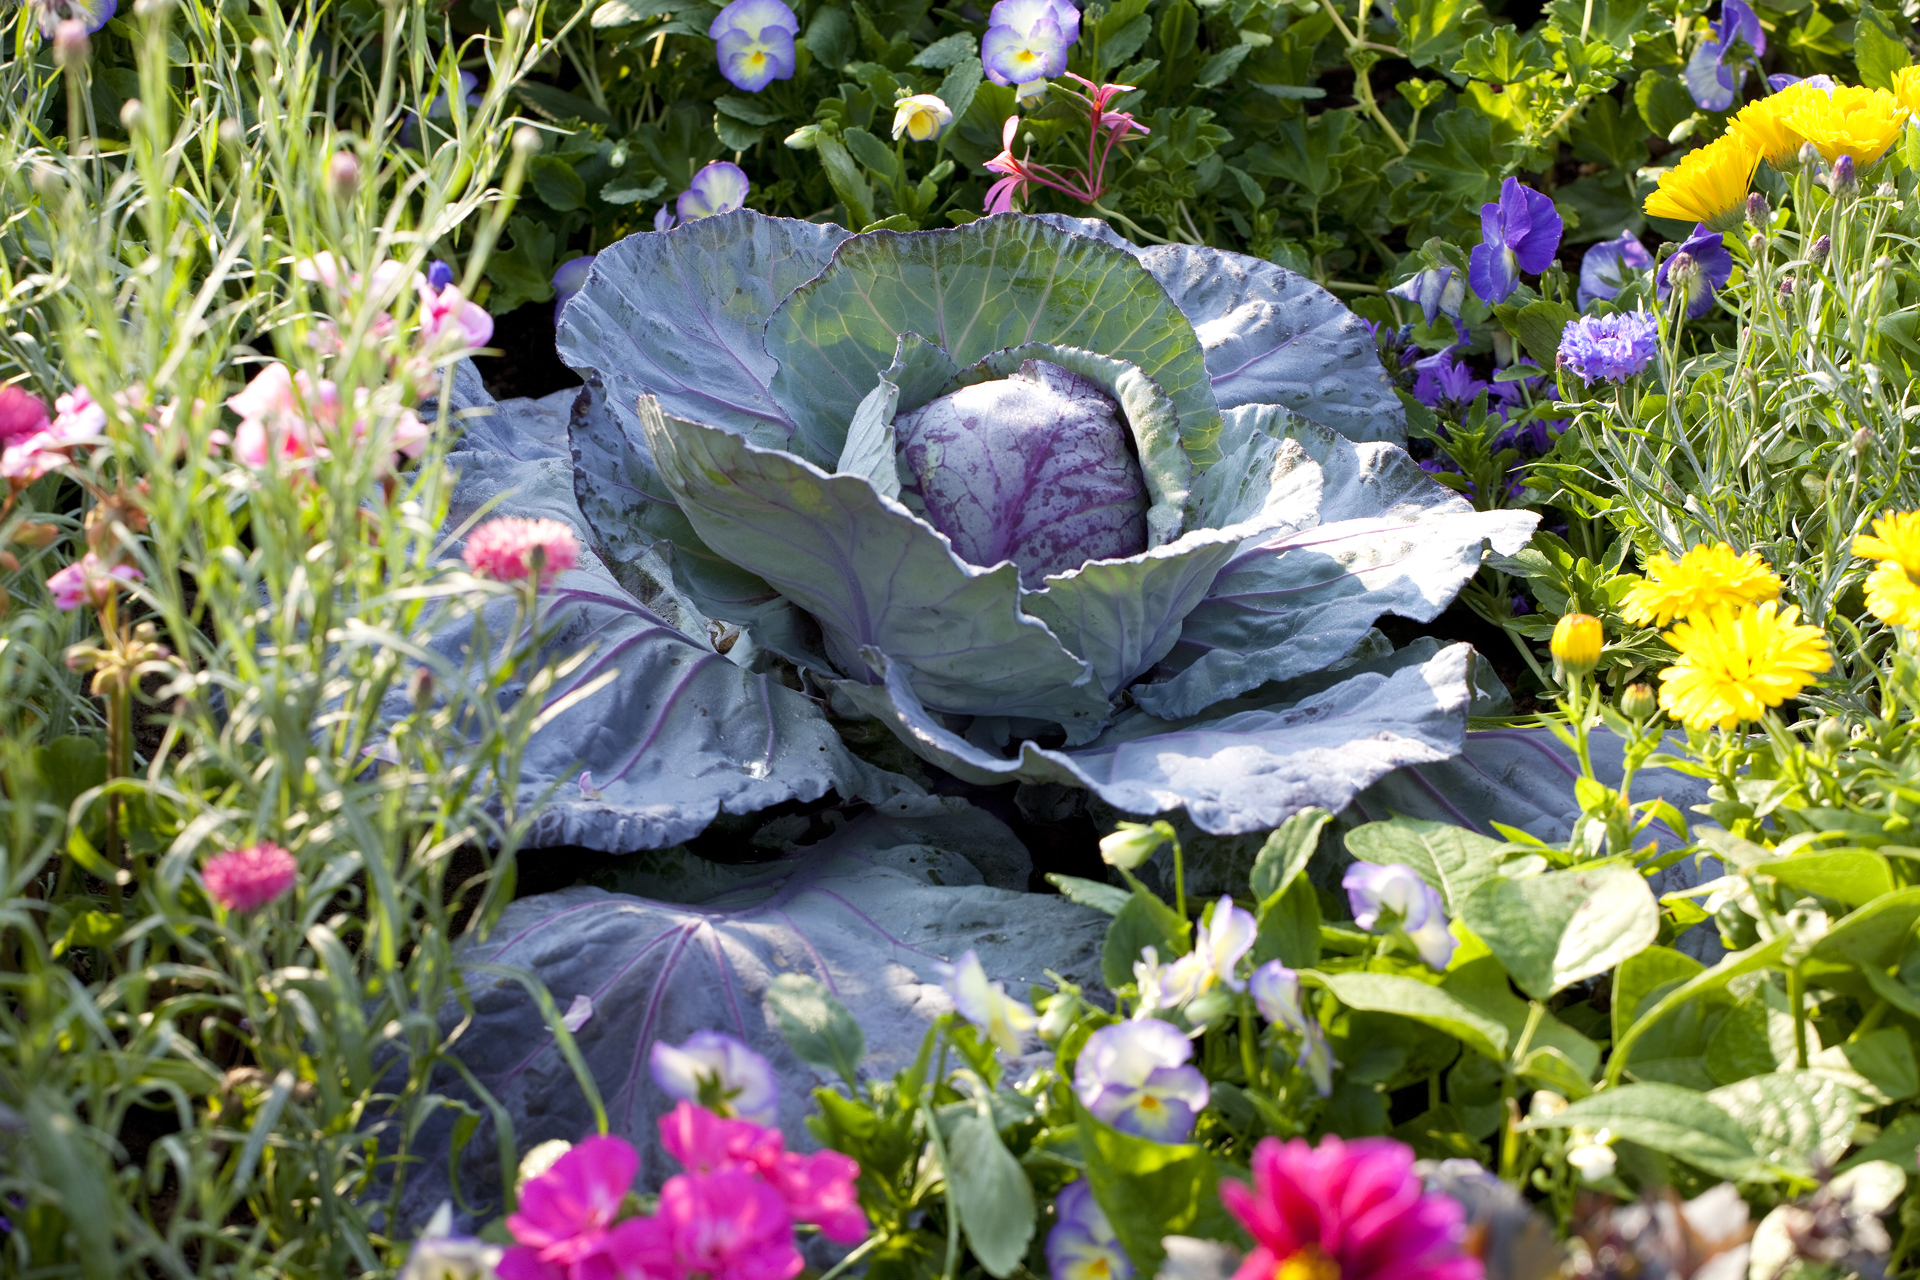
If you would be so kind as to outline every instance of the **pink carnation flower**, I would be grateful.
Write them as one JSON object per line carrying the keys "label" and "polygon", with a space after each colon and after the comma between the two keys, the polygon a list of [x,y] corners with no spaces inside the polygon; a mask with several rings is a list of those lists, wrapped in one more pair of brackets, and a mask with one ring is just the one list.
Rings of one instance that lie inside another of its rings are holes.
{"label": "pink carnation flower", "polygon": [[44,402],[15,385],[0,386],[0,446],[11,445],[46,431],[49,426],[48,410]]}
{"label": "pink carnation flower", "polygon": [[210,898],[227,911],[251,911],[280,897],[292,888],[297,877],[297,862],[288,851],[270,842],[263,842],[254,846],[219,854],[208,861],[203,870],[203,882]]}
{"label": "pink carnation flower", "polygon": [[782,1133],[739,1119],[723,1119],[704,1108],[684,1100],[658,1122],[663,1148],[691,1172],[708,1173],[741,1168],[755,1173],[777,1192],[793,1219],[818,1225],[826,1237],[840,1243],[852,1243],[865,1238],[870,1226],[858,1202],[855,1183],[860,1171],[857,1161],[842,1153],[828,1150],[807,1154],[785,1152]]}
{"label": "pink carnation flower", "polygon": [[501,581],[517,581],[530,576],[536,551],[542,556],[540,580],[544,586],[559,572],[573,568],[576,558],[576,539],[567,525],[556,520],[500,517],[479,525],[469,537],[463,555],[466,564],[478,575]]}
{"label": "pink carnation flower", "polygon": [[422,279],[419,289],[421,299],[420,336],[421,345],[430,350],[444,346],[453,349],[485,346],[494,333],[494,320],[485,309],[465,298],[458,285],[449,284],[437,291]]}
{"label": "pink carnation flower", "polygon": [[620,1254],[633,1252],[624,1241],[635,1234],[627,1223],[616,1233],[613,1226],[638,1169],[638,1156],[631,1145],[618,1137],[596,1135],[574,1146],[544,1173],[527,1181],[520,1191],[518,1211],[507,1218],[507,1226],[519,1244],[504,1255],[497,1273],[504,1280],[611,1280],[617,1275],[608,1246],[620,1246]]}
{"label": "pink carnation flower", "polygon": [[141,571],[129,565],[106,565],[92,552],[88,552],[79,560],[48,577],[47,584],[57,608],[69,611],[88,604],[97,609],[103,607],[122,584],[140,581],[143,577]]}
{"label": "pink carnation flower", "polygon": [[1413,1150],[1389,1138],[1367,1138],[1348,1143],[1329,1135],[1315,1149],[1299,1138],[1286,1143],[1270,1137],[1259,1142],[1252,1159],[1253,1187],[1230,1180],[1220,1185],[1221,1201],[1246,1227],[1256,1243],[1233,1280],[1271,1280],[1276,1274],[1337,1275],[1342,1280],[1483,1280],[1482,1262],[1462,1252],[1466,1215],[1458,1202],[1444,1195],[1428,1194],[1413,1169]]}

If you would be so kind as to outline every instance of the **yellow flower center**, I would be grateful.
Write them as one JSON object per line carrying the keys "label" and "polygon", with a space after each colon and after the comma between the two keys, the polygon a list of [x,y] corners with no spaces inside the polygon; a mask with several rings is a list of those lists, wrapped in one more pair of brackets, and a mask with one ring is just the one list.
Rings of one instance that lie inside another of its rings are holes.
{"label": "yellow flower center", "polygon": [[1277,1265],[1273,1274],[1273,1280],[1341,1280],[1341,1269],[1337,1262],[1323,1256],[1315,1246],[1307,1245]]}
{"label": "yellow flower center", "polygon": [[1109,1276],[1111,1270],[1109,1260],[1103,1256],[1086,1265],[1085,1276],[1092,1278],[1104,1278]]}
{"label": "yellow flower center", "polygon": [[1162,1105],[1161,1101],[1155,1096],[1151,1095],[1144,1095],[1140,1102],[1140,1108],[1145,1111],[1153,1111],[1159,1109]]}

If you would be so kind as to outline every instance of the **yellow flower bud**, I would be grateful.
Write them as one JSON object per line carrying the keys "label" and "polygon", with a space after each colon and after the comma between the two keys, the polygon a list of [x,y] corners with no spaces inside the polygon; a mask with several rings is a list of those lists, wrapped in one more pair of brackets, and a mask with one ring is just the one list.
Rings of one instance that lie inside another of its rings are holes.
{"label": "yellow flower bud", "polygon": [[1604,629],[1598,618],[1582,613],[1569,613],[1561,617],[1555,626],[1550,642],[1550,652],[1566,678],[1581,678],[1591,674],[1598,662],[1604,642]]}
{"label": "yellow flower bud", "polygon": [[1647,719],[1653,715],[1657,708],[1656,693],[1650,685],[1643,683],[1634,683],[1625,690],[1622,696],[1620,706],[1621,712],[1630,719],[1638,721]]}
{"label": "yellow flower bud", "polygon": [[942,99],[933,94],[918,94],[902,98],[897,102],[892,135],[897,140],[904,135],[917,143],[935,140],[952,118],[952,111]]}

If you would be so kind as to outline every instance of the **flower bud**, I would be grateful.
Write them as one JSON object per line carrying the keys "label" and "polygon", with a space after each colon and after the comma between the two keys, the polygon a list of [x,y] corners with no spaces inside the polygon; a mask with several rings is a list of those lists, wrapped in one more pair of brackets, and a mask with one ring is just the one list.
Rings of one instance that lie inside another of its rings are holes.
{"label": "flower bud", "polygon": [[1808,254],[1809,259],[1816,267],[1825,263],[1831,252],[1832,243],[1830,235],[1822,234],[1812,245]]}
{"label": "flower bud", "polygon": [[1821,719],[1815,731],[1815,744],[1823,754],[1832,755],[1849,745],[1851,738],[1850,731],[1844,720],[1835,716],[1826,716]]}
{"label": "flower bud", "polygon": [[1679,250],[1668,261],[1668,277],[1670,288],[1683,297],[1688,294],[1697,269],[1697,263],[1692,254],[1684,250]]}
{"label": "flower bud", "polygon": [[1865,455],[1867,451],[1871,449],[1877,438],[1870,428],[1862,426],[1853,433],[1850,439],[1850,448],[1857,458]]}
{"label": "flower bud", "polygon": [[357,156],[350,151],[342,150],[335,153],[329,160],[326,171],[326,185],[335,197],[344,199],[352,194],[358,183],[360,175],[360,165]]}
{"label": "flower bud", "polygon": [[1896,189],[1892,183],[1883,181],[1877,185],[1874,194],[1877,198],[1892,198],[1896,193]]}
{"label": "flower bud", "polygon": [[118,116],[122,126],[130,132],[136,130],[141,124],[145,117],[144,106],[138,98],[130,98],[123,105]]}
{"label": "flower bud", "polygon": [[76,68],[84,64],[90,52],[89,34],[86,25],[78,19],[62,19],[56,26],[53,37],[53,57],[56,65],[63,68]]}
{"label": "flower bud", "polygon": [[1108,864],[1130,870],[1140,865],[1173,836],[1172,829],[1164,822],[1140,824],[1122,822],[1117,829],[1099,842],[1102,859]]}
{"label": "flower bud", "polygon": [[522,126],[513,134],[512,145],[515,153],[524,157],[530,157],[542,150],[543,140],[538,131],[528,126]]}
{"label": "flower bud", "polygon": [[1771,212],[1769,203],[1761,192],[1755,191],[1749,194],[1746,201],[1746,217],[1750,224],[1763,232],[1770,226]]}
{"label": "flower bud", "polygon": [[425,709],[433,695],[434,681],[431,671],[424,667],[416,667],[410,676],[408,682],[408,693],[410,701],[417,710]]}
{"label": "flower bud", "polygon": [[819,126],[810,124],[799,127],[785,139],[785,144],[788,148],[799,151],[814,150],[821,133]]}
{"label": "flower bud", "polygon": [[1566,677],[1577,679],[1590,675],[1598,663],[1604,642],[1604,629],[1599,619],[1583,613],[1569,613],[1561,617],[1556,624],[1550,642],[1550,653]]}
{"label": "flower bud", "polygon": [[249,46],[252,53],[258,57],[263,58],[270,57],[274,51],[273,43],[263,36],[254,39]]}
{"label": "flower bud", "polygon": [[506,30],[511,33],[517,34],[526,28],[530,20],[530,15],[525,8],[517,6],[508,11],[504,19]]}
{"label": "flower bud", "polygon": [[1798,165],[1803,168],[1813,168],[1818,172],[1823,165],[1823,158],[1818,148],[1812,142],[1803,142],[1796,156]]}
{"label": "flower bud", "polygon": [[1747,246],[1751,255],[1758,260],[1764,253],[1767,241],[1763,234],[1757,232],[1749,237]]}
{"label": "flower bud", "polygon": [[1850,198],[1857,194],[1859,185],[1857,177],[1855,161],[1851,155],[1842,154],[1834,163],[1826,181],[1830,191],[1837,198]]}
{"label": "flower bud", "polygon": [[1620,706],[1621,712],[1630,719],[1637,721],[1643,721],[1650,718],[1658,708],[1655,692],[1649,684],[1637,682],[1627,687],[1622,696]]}
{"label": "flower bud", "polygon": [[239,120],[229,117],[221,121],[218,127],[217,135],[221,143],[230,147],[239,147],[244,140],[245,134],[244,127]]}
{"label": "flower bud", "polygon": [[1566,1110],[1570,1104],[1567,1098],[1553,1090],[1539,1089],[1534,1092],[1529,1104],[1529,1118],[1537,1123],[1550,1120]]}
{"label": "flower bud", "polygon": [[1778,287],[1778,293],[1782,300],[1788,300],[1793,297],[1796,286],[1796,278],[1790,274],[1780,280]]}

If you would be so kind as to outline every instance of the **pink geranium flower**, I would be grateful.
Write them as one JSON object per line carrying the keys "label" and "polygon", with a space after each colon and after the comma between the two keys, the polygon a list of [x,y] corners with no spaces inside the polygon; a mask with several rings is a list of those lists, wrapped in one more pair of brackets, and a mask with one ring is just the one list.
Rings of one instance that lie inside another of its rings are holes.
{"label": "pink geranium flower", "polygon": [[776,1191],[794,1220],[816,1224],[828,1238],[840,1243],[853,1243],[865,1237],[870,1227],[858,1200],[855,1182],[860,1172],[858,1162],[845,1154],[829,1150],[806,1154],[786,1152],[781,1132],[738,1119],[724,1119],[691,1102],[682,1101],[658,1122],[663,1147],[692,1173],[708,1173],[736,1169],[754,1172]]}
{"label": "pink geranium flower", "polygon": [[270,842],[263,842],[254,846],[222,853],[210,859],[203,869],[203,881],[209,897],[227,911],[251,911],[287,893],[293,886],[297,877],[297,862],[288,851]]}
{"label": "pink geranium flower", "polygon": [[667,1180],[661,1191],[657,1221],[670,1248],[674,1275],[704,1274],[710,1280],[789,1280],[803,1269],[803,1261],[793,1242],[793,1220],[782,1197],[762,1179],[743,1168],[707,1174],[681,1174]]}
{"label": "pink geranium flower", "polygon": [[573,568],[578,547],[574,535],[567,525],[556,520],[500,517],[479,525],[469,537],[462,558],[477,575],[501,581],[515,581],[527,578],[532,573],[536,552],[541,557],[540,582],[545,585],[559,572]]}
{"label": "pink geranium flower", "polygon": [[47,584],[55,604],[60,610],[72,610],[86,605],[101,609],[122,585],[140,581],[143,577],[141,571],[129,565],[106,565],[92,552],[88,552],[79,560],[48,577]]}
{"label": "pink geranium flower", "polygon": [[1444,1195],[1427,1194],[1413,1167],[1414,1154],[1408,1146],[1388,1138],[1367,1138],[1348,1143],[1329,1135],[1315,1149],[1299,1138],[1286,1143],[1268,1137],[1257,1145],[1252,1161],[1253,1187],[1230,1180],[1220,1184],[1221,1201],[1246,1227],[1256,1243],[1233,1280],[1271,1280],[1276,1274],[1337,1275],[1342,1280],[1482,1280],[1483,1264],[1462,1251],[1466,1215],[1459,1203]]}
{"label": "pink geranium flower", "polygon": [[507,1225],[519,1245],[504,1256],[498,1273],[506,1280],[552,1276],[586,1280],[617,1275],[606,1257],[611,1231],[638,1169],[638,1157],[630,1143],[614,1136],[595,1136],[582,1141],[557,1160],[550,1169],[521,1187],[518,1211],[507,1218]]}

